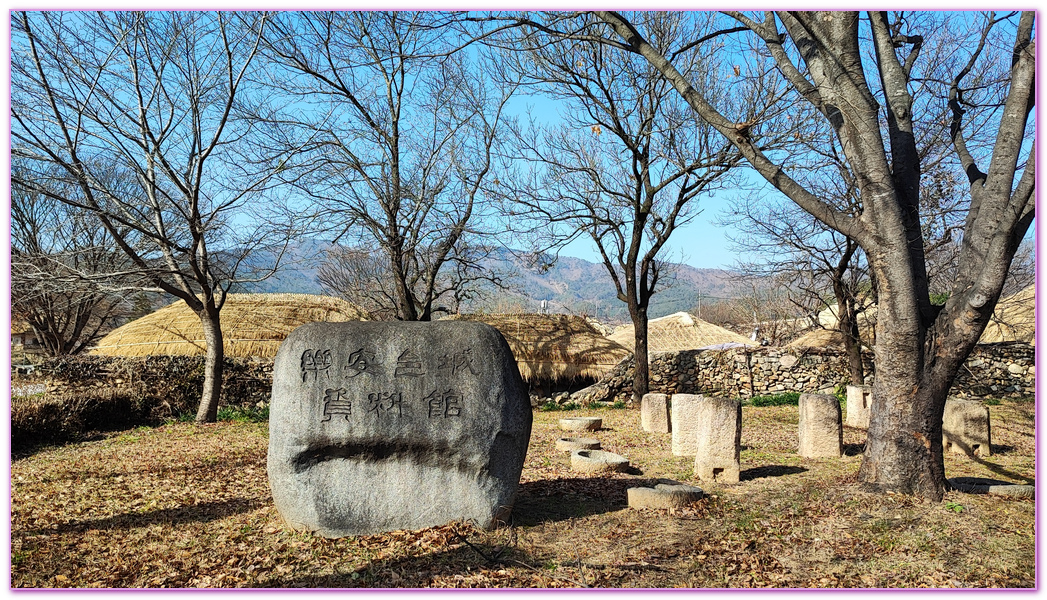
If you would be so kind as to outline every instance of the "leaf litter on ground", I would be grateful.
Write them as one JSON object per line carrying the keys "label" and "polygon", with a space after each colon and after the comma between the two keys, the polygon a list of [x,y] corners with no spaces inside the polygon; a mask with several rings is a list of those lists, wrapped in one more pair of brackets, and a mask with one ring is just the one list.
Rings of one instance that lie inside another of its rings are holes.
{"label": "leaf litter on ground", "polygon": [[[845,456],[839,459],[804,459],[795,454],[798,414],[796,406],[743,407],[742,482],[732,485],[700,482],[692,473],[693,458],[672,456],[669,435],[642,432],[636,409],[599,409],[605,428],[593,433],[607,450],[629,457],[634,470],[595,477],[571,472],[568,453],[555,450],[560,417],[587,415],[594,411],[537,412],[512,524],[488,532],[464,523],[331,540],[287,528],[273,506],[265,470],[267,431],[265,424],[229,422],[203,426],[183,422],[116,433],[99,440],[45,449],[12,462],[11,585],[15,588],[181,588],[185,587],[338,588],[542,587],[871,588],[1033,587],[1035,583],[1034,500],[948,492],[943,503],[867,491],[856,481],[865,432],[845,427]],[[1029,484],[1035,473],[1034,403],[1005,400],[992,408],[994,453],[987,458],[946,455],[946,476],[984,477]],[[675,510],[628,509],[625,490],[663,478],[696,485],[708,492],[703,500]]]}

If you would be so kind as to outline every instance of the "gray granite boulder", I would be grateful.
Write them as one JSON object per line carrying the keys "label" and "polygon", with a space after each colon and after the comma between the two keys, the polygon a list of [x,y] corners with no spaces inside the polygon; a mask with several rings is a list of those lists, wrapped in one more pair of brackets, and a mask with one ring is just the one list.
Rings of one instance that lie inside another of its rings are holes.
{"label": "gray granite boulder", "polygon": [[276,507],[289,526],[331,537],[430,527],[461,519],[488,528],[507,518],[515,497],[530,436],[532,416],[526,392],[511,351],[498,331],[484,324],[461,322],[353,322],[306,324],[293,331],[280,347],[274,366],[267,473]]}

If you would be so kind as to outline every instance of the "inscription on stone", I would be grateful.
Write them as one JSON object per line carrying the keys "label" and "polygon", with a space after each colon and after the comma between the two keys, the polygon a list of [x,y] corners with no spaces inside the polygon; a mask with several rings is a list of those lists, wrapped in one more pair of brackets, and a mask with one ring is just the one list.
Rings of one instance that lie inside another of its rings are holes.
{"label": "inscription on stone", "polygon": [[282,345],[274,365],[268,468],[273,496],[279,513],[294,527],[332,537],[425,527],[461,520],[492,526],[508,517],[517,488],[530,435],[531,413],[526,390],[507,344],[492,327],[476,323],[312,323],[295,330]]}
{"label": "inscription on stone", "polygon": [[302,352],[301,363],[302,381],[306,382],[310,374],[313,376],[315,382],[320,374],[327,375],[331,365],[331,350],[315,350],[309,349]]}

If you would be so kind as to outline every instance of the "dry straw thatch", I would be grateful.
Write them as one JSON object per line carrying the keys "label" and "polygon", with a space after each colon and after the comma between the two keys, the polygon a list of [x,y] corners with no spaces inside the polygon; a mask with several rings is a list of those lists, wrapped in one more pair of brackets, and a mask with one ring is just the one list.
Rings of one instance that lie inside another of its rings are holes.
{"label": "dry straw thatch", "polygon": [[629,350],[599,334],[597,330],[581,316],[556,314],[552,315],[526,314],[470,314],[449,316],[445,319],[483,322],[496,328],[507,341],[517,362],[522,377],[526,382],[547,381],[565,381],[580,378],[599,378],[630,354]]}
{"label": "dry straw thatch", "polygon": [[1030,286],[1015,294],[1000,300],[997,305],[992,318],[979,340],[979,343],[1011,342],[1015,341],[1035,344],[1035,286]]}
{"label": "dry straw thatch", "polygon": [[[753,341],[742,335],[701,320],[686,312],[679,312],[664,317],[650,320],[648,324],[648,352],[667,352],[697,349],[721,344],[734,343],[754,345]],[[608,338],[628,348],[634,347],[634,329],[631,324],[620,327]]]}
{"label": "dry straw thatch", "polygon": [[[302,294],[230,294],[221,312],[220,318],[226,357],[274,357],[280,344],[293,329],[305,323],[318,321],[337,322],[367,320],[366,313],[350,303],[333,297]],[[151,314],[115,329],[99,341],[89,354],[112,356],[183,355],[201,355],[207,352],[199,317],[180,300]]]}

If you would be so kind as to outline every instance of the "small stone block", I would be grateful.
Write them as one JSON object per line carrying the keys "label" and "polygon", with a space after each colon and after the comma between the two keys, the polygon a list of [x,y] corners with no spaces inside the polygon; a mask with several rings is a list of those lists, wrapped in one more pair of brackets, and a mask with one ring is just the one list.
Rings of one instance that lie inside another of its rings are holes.
{"label": "small stone block", "polygon": [[704,396],[692,394],[673,394],[671,405],[671,428],[672,438],[671,447],[673,456],[696,456],[696,431],[699,423],[698,418],[699,407],[704,400]]}
{"label": "small stone block", "polygon": [[740,481],[741,404],[738,399],[706,398],[698,405],[696,435],[696,454],[694,472],[702,481],[713,481],[723,483],[736,483]]}
{"label": "small stone block", "polygon": [[647,432],[658,433],[671,433],[670,425],[669,402],[669,396],[665,394],[655,393],[648,393],[643,396],[641,404],[641,421],[642,429]]}
{"label": "small stone block", "polygon": [[704,492],[700,488],[674,482],[672,483],[660,483],[653,487],[636,487],[627,489],[628,506],[634,509],[653,508],[658,509],[679,508],[704,498]]}
{"label": "small stone block", "polygon": [[570,417],[559,419],[559,425],[560,429],[566,431],[593,431],[601,429],[602,425],[602,419],[595,417]]}
{"label": "small stone block", "polygon": [[860,386],[848,385],[846,389],[846,425],[851,427],[863,429],[868,429],[869,425],[872,391],[871,386]]}
{"label": "small stone block", "polygon": [[991,437],[989,409],[979,401],[956,399],[947,399],[944,410],[942,436],[944,450],[948,452],[963,454],[970,456],[987,456],[991,455],[990,441]]}
{"label": "small stone block", "polygon": [[591,438],[564,437],[557,440],[555,449],[563,451],[588,450],[599,450],[601,447],[601,441]]}
{"label": "small stone block", "polygon": [[835,396],[820,394],[802,394],[799,399],[799,422],[798,433],[799,443],[798,452],[801,457],[818,458],[828,457],[837,458],[842,455],[842,429],[840,404]]}
{"label": "small stone block", "polygon": [[617,454],[600,450],[575,450],[571,456],[571,469],[578,472],[591,473],[621,472],[627,470],[629,466],[629,460]]}

